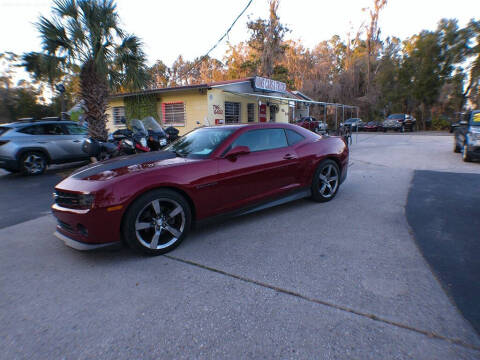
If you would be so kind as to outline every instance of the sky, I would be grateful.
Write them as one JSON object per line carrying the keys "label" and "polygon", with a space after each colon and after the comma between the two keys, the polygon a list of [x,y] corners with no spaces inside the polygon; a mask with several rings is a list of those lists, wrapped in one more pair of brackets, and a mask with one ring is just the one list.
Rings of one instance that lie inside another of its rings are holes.
{"label": "sky", "polygon": [[[247,4],[248,0],[117,0],[118,11],[124,30],[138,36],[143,40],[150,65],[160,59],[170,66],[180,53],[185,59],[190,60],[207,52],[226,31],[236,17]],[[287,25],[292,31],[286,37],[290,39],[301,40],[306,47],[312,48],[321,41],[329,39],[336,33],[345,39],[349,31],[353,36],[361,24],[367,20],[367,13],[361,9],[372,5],[374,0],[280,0],[279,13],[281,22]],[[424,29],[434,30],[440,18],[457,18],[462,27],[475,15],[480,17],[480,0],[388,0],[386,8],[381,12],[379,24],[382,32],[382,38],[389,36],[396,36],[404,39]],[[20,54],[41,49],[41,43],[34,25],[40,15],[49,15],[52,1],[44,0],[0,0],[0,52],[10,51]],[[249,18],[268,18],[268,0],[253,0],[252,4],[231,31],[227,40],[235,44],[248,38],[246,24]],[[226,40],[210,54],[222,60],[227,48]]]}

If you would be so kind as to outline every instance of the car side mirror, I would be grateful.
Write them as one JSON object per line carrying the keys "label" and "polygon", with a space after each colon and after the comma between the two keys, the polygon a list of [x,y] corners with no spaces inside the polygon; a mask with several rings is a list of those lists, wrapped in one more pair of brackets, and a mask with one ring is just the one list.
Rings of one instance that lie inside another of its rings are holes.
{"label": "car side mirror", "polygon": [[250,154],[250,150],[248,146],[237,146],[235,147],[234,147],[227,152],[224,157],[229,159],[233,159],[240,155]]}

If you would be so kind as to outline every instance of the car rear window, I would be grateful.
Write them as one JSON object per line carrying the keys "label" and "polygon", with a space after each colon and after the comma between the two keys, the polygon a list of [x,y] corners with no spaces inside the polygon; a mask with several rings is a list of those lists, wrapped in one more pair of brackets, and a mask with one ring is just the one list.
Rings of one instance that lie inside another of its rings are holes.
{"label": "car rear window", "polygon": [[404,115],[402,114],[393,114],[389,116],[388,115],[388,119],[403,119],[404,117]]}

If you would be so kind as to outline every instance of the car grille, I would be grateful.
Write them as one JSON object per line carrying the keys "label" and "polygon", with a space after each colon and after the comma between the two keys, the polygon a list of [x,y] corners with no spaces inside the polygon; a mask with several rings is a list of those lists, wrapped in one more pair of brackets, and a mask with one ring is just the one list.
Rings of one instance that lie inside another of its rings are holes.
{"label": "car grille", "polygon": [[69,208],[78,208],[80,204],[80,194],[70,193],[65,192],[56,190],[54,193],[54,199],[55,203],[61,206]]}

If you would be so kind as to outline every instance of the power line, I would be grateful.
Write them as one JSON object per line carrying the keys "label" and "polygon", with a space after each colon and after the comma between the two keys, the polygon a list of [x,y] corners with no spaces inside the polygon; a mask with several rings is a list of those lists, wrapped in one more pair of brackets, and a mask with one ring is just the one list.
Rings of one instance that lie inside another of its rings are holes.
{"label": "power line", "polygon": [[210,49],[210,50],[198,60],[192,64],[191,68],[186,72],[184,76],[187,77],[190,73],[198,64],[202,63],[217,46],[227,37],[229,33],[232,29],[241,16],[242,16],[254,0],[249,0],[246,6],[245,7],[241,12],[235,19],[225,33]]}

